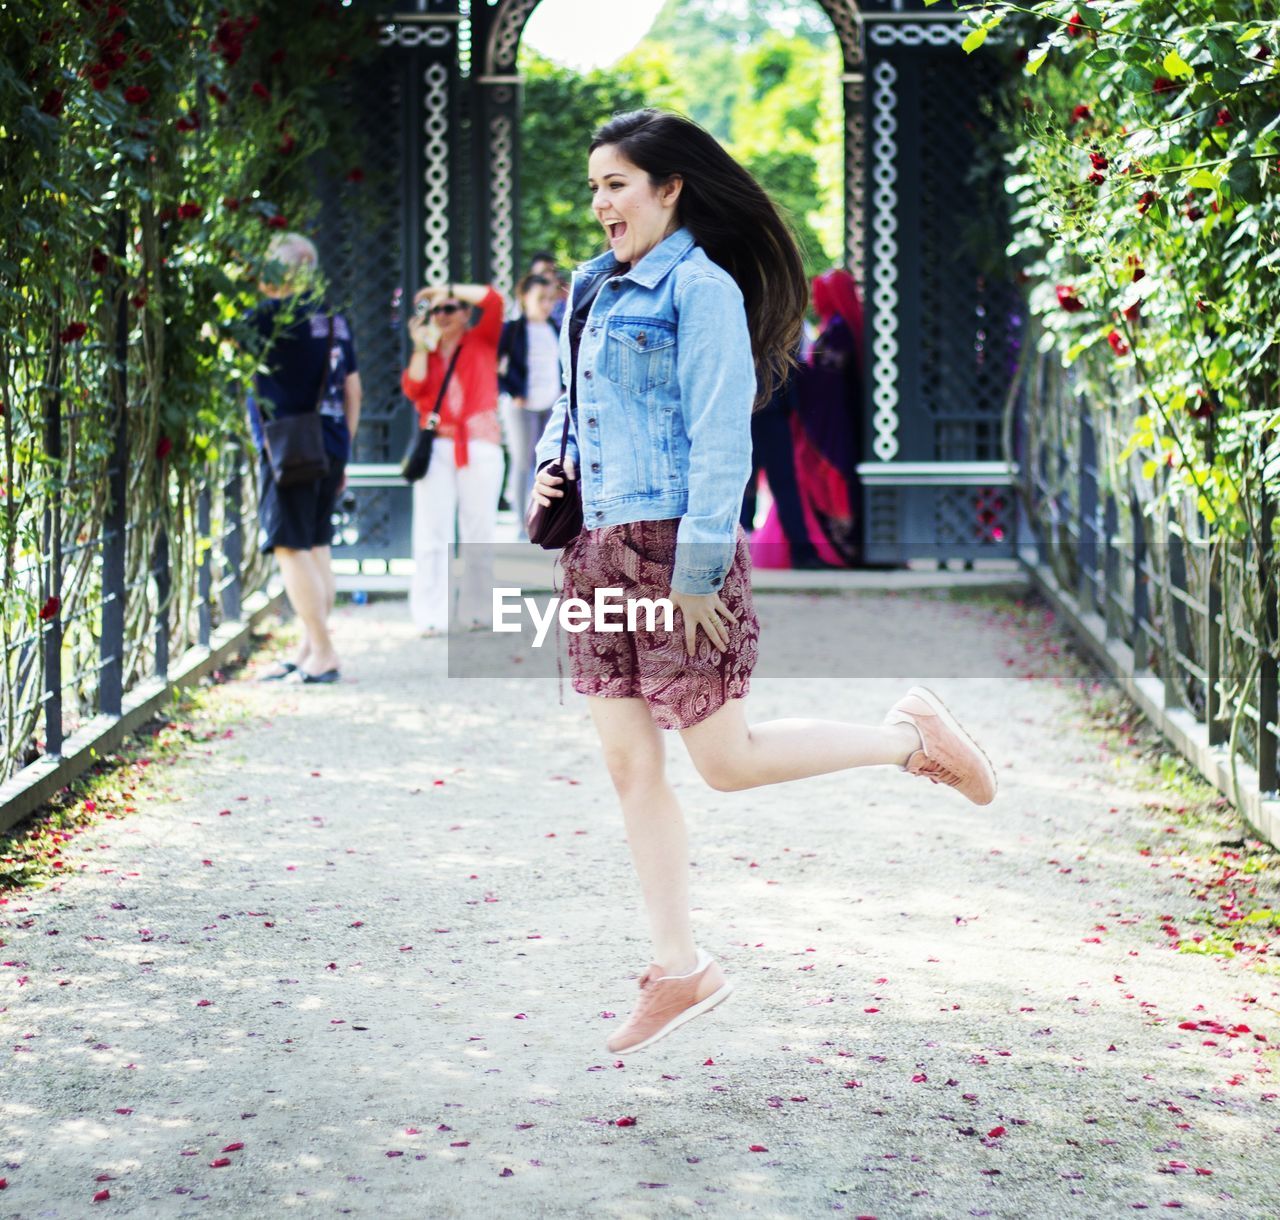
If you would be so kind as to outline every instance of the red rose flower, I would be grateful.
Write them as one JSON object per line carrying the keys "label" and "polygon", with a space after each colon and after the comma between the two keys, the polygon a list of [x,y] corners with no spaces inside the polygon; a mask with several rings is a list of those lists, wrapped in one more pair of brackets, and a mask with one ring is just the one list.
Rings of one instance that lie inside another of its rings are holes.
{"label": "red rose flower", "polygon": [[61,342],[66,343],[76,342],[82,338],[87,332],[87,325],[82,322],[72,322],[65,329],[61,331],[59,337]]}
{"label": "red rose flower", "polygon": [[269,89],[260,81],[255,81],[251,87],[251,92],[260,99],[265,102],[269,102],[271,95]]}
{"label": "red rose flower", "polygon": [[1191,205],[1185,209],[1185,214],[1187,219],[1194,222],[1203,218],[1203,212],[1201,208],[1195,205]]}
{"label": "red rose flower", "polygon": [[296,144],[295,137],[291,134],[286,134],[278,146],[278,152],[282,155],[287,155],[292,152]]}
{"label": "red rose flower", "polygon": [[63,90],[51,89],[45,95],[40,108],[42,112],[56,118],[61,116],[64,110],[65,96]]}
{"label": "red rose flower", "polygon": [[1217,112],[1215,125],[1221,127],[1229,124],[1232,120],[1232,116],[1227,108],[1221,108]]}
{"label": "red rose flower", "polygon": [[183,220],[196,219],[201,217],[203,213],[201,205],[194,202],[184,202],[178,206],[177,211],[178,218]]}
{"label": "red rose flower", "polygon": [[1067,25],[1068,34],[1073,37],[1080,37],[1085,35],[1088,31],[1080,12],[1076,10],[1071,17]]}
{"label": "red rose flower", "polygon": [[363,181],[365,176],[363,170],[359,165],[351,169],[347,175],[347,181],[353,183],[359,183]]}
{"label": "red rose flower", "polygon": [[1108,160],[1103,154],[1096,152],[1092,152],[1089,154],[1092,167],[1096,170],[1102,170],[1108,168]]}
{"label": "red rose flower", "polygon": [[138,105],[142,105],[149,101],[151,96],[149,89],[145,86],[139,85],[133,85],[125,89],[124,96],[127,103]]}
{"label": "red rose flower", "polygon": [[277,48],[269,57],[269,62],[274,65],[278,65],[284,62],[286,55],[286,51],[282,48]]}
{"label": "red rose flower", "polygon": [[1071,120],[1072,124],[1091,118],[1091,111],[1089,105],[1081,103],[1075,106],[1071,115]]}
{"label": "red rose flower", "polygon": [[[95,91],[102,92],[106,90],[110,85],[111,81],[111,77],[109,73],[104,70],[99,72],[91,72],[91,84]],[[95,67],[100,67],[100,65],[95,65]]]}
{"label": "red rose flower", "polygon": [[1151,191],[1146,191],[1140,197],[1138,202],[1137,209],[1140,215],[1144,215],[1157,198],[1156,192]]}
{"label": "red rose flower", "polygon": [[226,103],[229,96],[227,92],[216,84],[209,86],[208,90],[209,96],[220,104]]}
{"label": "red rose flower", "polygon": [[143,288],[129,300],[135,309],[142,309],[146,305],[148,297],[147,290]]}
{"label": "red rose flower", "polygon": [[1069,285],[1058,285],[1055,290],[1060,308],[1069,313],[1079,312],[1085,308],[1084,304],[1074,295],[1074,287]]}
{"label": "red rose flower", "polygon": [[1202,389],[1197,389],[1196,394],[1201,401],[1194,406],[1188,405],[1187,410],[1193,417],[1203,419],[1211,417],[1215,411],[1216,405],[1211,395]]}
{"label": "red rose flower", "polygon": [[49,621],[55,617],[58,613],[60,608],[60,599],[56,596],[50,596],[46,601],[38,612],[38,616],[41,621]]}
{"label": "red rose flower", "polygon": [[1104,175],[1096,171],[1094,171],[1088,175],[1087,180],[1090,184],[1097,185],[1103,184],[1106,180]]}
{"label": "red rose flower", "polygon": [[1207,312],[1208,308],[1207,302],[1203,298],[1197,297],[1195,304],[1199,312]]}
{"label": "red rose flower", "polygon": [[269,218],[265,218],[265,222],[268,228],[281,229],[287,228],[287,219],[282,215],[276,215]]}
{"label": "red rose flower", "polygon": [[1137,321],[1140,315],[1142,300],[1138,299],[1130,305],[1122,310],[1123,315],[1125,319],[1131,322]]}
{"label": "red rose flower", "polygon": [[177,120],[175,125],[178,131],[183,132],[194,131],[199,129],[201,125],[199,114],[193,111],[181,117]]}
{"label": "red rose flower", "polygon": [[1107,336],[1107,340],[1116,356],[1121,357],[1128,354],[1130,350],[1128,344],[1118,330],[1112,329]]}
{"label": "red rose flower", "polygon": [[223,199],[223,205],[227,210],[236,211],[240,206],[240,201],[237,197],[228,196]]}
{"label": "red rose flower", "polygon": [[151,52],[146,49],[142,49],[136,52],[136,57],[139,63],[146,64],[150,63],[153,57]]}
{"label": "red rose flower", "polygon": [[156,445],[155,454],[157,460],[162,461],[169,455],[173,448],[173,443],[171,439],[166,436],[161,436],[158,440]]}
{"label": "red rose flower", "polygon": [[90,262],[91,268],[95,274],[104,274],[108,267],[108,258],[104,251],[95,247],[91,254]]}
{"label": "red rose flower", "polygon": [[1161,95],[1173,92],[1177,92],[1181,86],[1169,78],[1161,76],[1156,78],[1153,83],[1153,90],[1156,94]]}

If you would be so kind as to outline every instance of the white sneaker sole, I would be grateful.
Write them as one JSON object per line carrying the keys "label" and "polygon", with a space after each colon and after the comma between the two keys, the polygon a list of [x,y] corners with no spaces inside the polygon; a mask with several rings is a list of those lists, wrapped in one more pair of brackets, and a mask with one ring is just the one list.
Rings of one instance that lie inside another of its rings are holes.
{"label": "white sneaker sole", "polygon": [[939,697],[926,687],[914,686],[909,691],[925,701],[951,730],[972,746],[985,763],[992,787],[991,801],[973,803],[983,805],[991,803],[998,791],[998,780],[991,761],[977,741],[968,733],[950,713]]}
{"label": "white sneaker sole", "polygon": [[641,1051],[651,1046],[687,1022],[715,1007],[730,995],[734,988],[732,980],[726,979],[725,985],[702,1001],[681,1013],[656,1032],[641,1042],[627,1049],[608,1052],[622,1057]]}

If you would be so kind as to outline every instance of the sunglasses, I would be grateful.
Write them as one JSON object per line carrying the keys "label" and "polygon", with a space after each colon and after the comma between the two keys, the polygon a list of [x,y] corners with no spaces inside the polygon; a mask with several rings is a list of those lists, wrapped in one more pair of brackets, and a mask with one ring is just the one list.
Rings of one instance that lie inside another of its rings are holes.
{"label": "sunglasses", "polygon": [[449,316],[462,310],[465,306],[451,303],[445,303],[432,307],[429,313],[433,316],[438,315],[444,315]]}

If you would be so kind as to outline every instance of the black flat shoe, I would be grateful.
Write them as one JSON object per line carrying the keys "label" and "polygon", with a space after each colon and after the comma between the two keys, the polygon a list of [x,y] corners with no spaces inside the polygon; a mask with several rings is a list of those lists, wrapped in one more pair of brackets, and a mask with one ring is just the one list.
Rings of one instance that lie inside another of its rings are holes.
{"label": "black flat shoe", "polygon": [[298,670],[298,666],[291,662],[277,662],[274,668],[259,676],[256,680],[261,682],[280,681],[285,679]]}
{"label": "black flat shoe", "polygon": [[340,672],[336,667],[315,676],[299,670],[301,682],[305,684],[332,684],[340,681]]}

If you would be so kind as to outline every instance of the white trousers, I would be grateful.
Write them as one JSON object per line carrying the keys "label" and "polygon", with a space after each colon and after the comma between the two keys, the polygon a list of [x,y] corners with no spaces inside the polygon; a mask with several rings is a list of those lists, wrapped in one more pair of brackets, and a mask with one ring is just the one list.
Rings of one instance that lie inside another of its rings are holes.
{"label": "white trousers", "polygon": [[467,467],[455,467],[453,438],[436,438],[427,474],[413,486],[413,554],[415,569],[410,588],[410,613],[418,631],[448,630],[451,605],[450,561],[455,539],[463,546],[463,572],[460,580],[458,618],[465,625],[474,620],[489,622],[492,604],[492,555],[488,548],[496,542],[497,505],[502,485],[504,464],[501,446],[487,441],[469,440]]}

